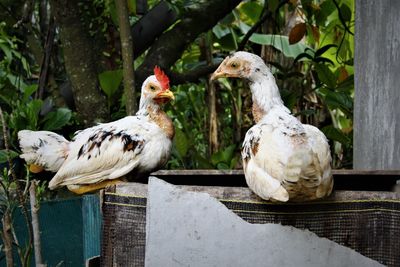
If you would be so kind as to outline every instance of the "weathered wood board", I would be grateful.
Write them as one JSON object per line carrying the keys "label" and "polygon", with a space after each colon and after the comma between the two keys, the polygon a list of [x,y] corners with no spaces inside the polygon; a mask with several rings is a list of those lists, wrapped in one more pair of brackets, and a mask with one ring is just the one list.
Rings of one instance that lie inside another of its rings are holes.
{"label": "weathered wood board", "polygon": [[400,0],[356,0],[355,55],[355,92],[354,115],[354,169],[400,169],[400,29]]}

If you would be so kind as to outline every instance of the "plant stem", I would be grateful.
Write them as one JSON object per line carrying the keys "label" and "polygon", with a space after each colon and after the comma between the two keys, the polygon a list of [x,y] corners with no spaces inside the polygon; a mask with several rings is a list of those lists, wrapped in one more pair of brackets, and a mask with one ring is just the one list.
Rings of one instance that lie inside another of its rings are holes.
{"label": "plant stem", "polygon": [[134,115],[137,110],[135,95],[134,63],[133,46],[133,42],[130,27],[128,9],[126,0],[115,0],[116,9],[118,16],[119,25],[120,33],[121,49],[123,65],[123,70],[124,90],[126,98],[126,111],[127,115]]}
{"label": "plant stem", "polygon": [[4,213],[2,219],[3,233],[2,238],[3,236],[4,251],[6,259],[6,266],[9,267],[13,267],[14,265],[13,254],[12,245],[13,237],[12,239],[11,224],[11,217],[9,208],[7,208]]}
{"label": "plant stem", "polygon": [[[13,168],[13,164],[9,155],[9,150],[10,152],[8,138],[4,116],[4,115],[2,110],[0,106],[0,118],[3,130],[4,142],[7,158],[12,179],[16,186],[16,192],[19,203],[27,226],[28,232],[28,246],[26,250],[23,258],[21,258],[21,262],[23,266],[28,266],[28,261],[30,252],[32,248],[33,233],[32,226],[25,203],[24,195],[22,192],[20,184],[18,179],[15,173]],[[11,223],[11,217],[10,220]]]}
{"label": "plant stem", "polygon": [[33,237],[33,242],[35,258],[35,262],[36,266],[44,266],[41,251],[41,242],[40,235],[39,218],[38,213],[39,209],[37,204],[36,193],[36,180],[32,180],[29,189],[30,200],[31,214],[32,219]]}

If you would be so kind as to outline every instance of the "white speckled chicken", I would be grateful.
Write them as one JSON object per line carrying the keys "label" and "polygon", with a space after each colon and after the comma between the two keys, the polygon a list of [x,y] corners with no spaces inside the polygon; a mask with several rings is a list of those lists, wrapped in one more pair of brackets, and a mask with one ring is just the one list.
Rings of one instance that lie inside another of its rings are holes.
{"label": "white speckled chicken", "polygon": [[173,93],[169,89],[169,79],[157,66],[154,70],[155,74],[149,77],[143,82],[139,110],[135,116],[129,116],[113,122],[102,124],[77,132],[71,142],[67,141],[64,137],[48,131],[36,131],[22,130],[18,134],[21,149],[23,153],[21,157],[30,165],[30,169],[35,172],[45,169],[56,173],[48,185],[51,190],[65,185],[70,190],[78,194],[93,191],[115,183],[123,176],[132,171],[139,173],[149,173],[162,167],[169,159],[174,133],[174,127],[172,121],[161,108],[160,105],[174,99]]}
{"label": "white speckled chicken", "polygon": [[274,78],[270,70],[259,56],[246,52],[237,52],[225,59],[214,73],[212,79],[223,77],[236,77],[248,80],[252,94],[253,106],[253,116],[256,123],[246,134],[242,150],[242,155],[245,177],[248,185],[257,195],[266,200],[287,201],[304,201],[318,199],[328,196],[332,192],[333,182],[330,163],[331,159],[329,145],[326,138],[322,132],[314,126],[303,124],[291,114],[289,110],[284,105]]}

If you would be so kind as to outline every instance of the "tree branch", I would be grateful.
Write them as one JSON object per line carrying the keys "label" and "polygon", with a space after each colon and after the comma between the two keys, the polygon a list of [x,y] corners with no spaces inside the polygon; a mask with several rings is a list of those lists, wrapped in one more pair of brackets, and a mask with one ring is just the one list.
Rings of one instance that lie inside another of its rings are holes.
{"label": "tree branch", "polygon": [[55,27],[53,18],[51,18],[48,26],[48,30],[44,46],[44,55],[41,64],[40,68],[40,72],[38,86],[37,96],[36,98],[42,99],[44,94],[45,87],[47,83],[48,78],[48,74],[51,57],[55,34]]}
{"label": "tree branch", "polygon": [[191,71],[188,71],[184,73],[180,73],[172,72],[167,70],[166,72],[171,81],[171,85],[175,85],[187,83],[194,83],[198,82],[202,77],[206,78],[208,74],[209,74],[216,70],[219,65],[220,64],[215,64],[211,65],[201,66]]}
{"label": "tree branch", "polygon": [[143,63],[136,71],[136,75],[137,86],[139,85],[151,74],[155,64],[159,65],[162,69],[167,70],[179,59],[184,51],[200,34],[209,30],[221,19],[231,12],[232,9],[236,7],[236,5],[240,3],[240,0],[233,0],[229,1],[223,0],[215,0],[211,1],[201,1],[201,4],[195,4],[187,10],[179,22],[170,30],[161,35],[154,43],[150,49]]}

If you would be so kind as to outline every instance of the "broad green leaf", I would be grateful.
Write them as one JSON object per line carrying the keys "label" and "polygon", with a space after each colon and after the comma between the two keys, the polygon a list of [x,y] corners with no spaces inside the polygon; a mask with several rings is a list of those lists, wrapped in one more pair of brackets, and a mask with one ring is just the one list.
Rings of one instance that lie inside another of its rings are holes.
{"label": "broad green leaf", "polygon": [[212,153],[211,159],[211,163],[215,166],[219,163],[224,161],[223,152],[221,151],[219,151],[217,152],[213,154]]}
{"label": "broad green leaf", "polygon": [[325,134],[328,139],[339,142],[346,145],[350,143],[351,141],[351,139],[344,134],[344,133],[339,130],[335,128],[331,125],[330,125],[322,128],[321,131]]}
{"label": "broad green leaf", "polygon": [[[6,163],[8,161],[7,156],[7,151],[5,150],[0,150],[0,164],[2,163]],[[8,155],[10,158],[11,159],[16,158],[19,154],[16,152],[12,150],[9,150]]]}
{"label": "broad green leaf", "polygon": [[25,102],[26,101],[27,101],[32,94],[38,89],[38,85],[36,84],[32,84],[27,86],[23,89],[24,96],[23,98]]}
{"label": "broad green leaf", "polygon": [[127,4],[130,15],[131,14],[135,15],[136,13],[137,5],[136,0],[127,0]]}
{"label": "broad green leaf", "polygon": [[336,78],[334,74],[329,68],[327,65],[323,64],[316,64],[315,67],[319,80],[330,88],[334,88],[336,84]]}
{"label": "broad green leaf", "polygon": [[229,146],[223,150],[222,155],[223,153],[223,161],[227,163],[231,163],[230,162],[232,159],[235,151],[236,145],[231,145]]}
{"label": "broad green leaf", "polygon": [[8,63],[11,63],[12,59],[12,54],[11,49],[7,46],[3,44],[0,44],[0,48],[3,52],[4,53],[6,58],[7,58]]}
{"label": "broad green leaf", "polygon": [[38,121],[39,115],[43,102],[44,101],[36,99],[31,101],[26,105],[25,112],[26,118],[28,121],[28,125],[31,130],[36,130],[37,128]]}
{"label": "broad green leaf", "polygon": [[346,116],[352,117],[353,103],[353,99],[347,94],[343,92],[340,92],[328,91],[325,97],[325,103],[332,109],[338,108],[346,114]]}
{"label": "broad green leaf", "polygon": [[325,26],[325,23],[329,15],[336,9],[335,5],[332,0],[325,0],[320,6],[320,7],[319,11],[316,12],[315,17],[316,21],[318,25]]}
{"label": "broad green leaf", "polygon": [[246,16],[253,24],[257,22],[261,14],[262,10],[263,7],[257,2],[253,1],[248,1],[250,2],[241,2],[243,3],[239,5],[238,10],[242,13],[246,15]]}
{"label": "broad green leaf", "polygon": [[196,162],[197,163],[196,168],[201,169],[213,169],[214,167],[211,163],[198,152],[196,150],[196,153],[194,153],[194,158]]}
{"label": "broad green leaf", "polygon": [[219,163],[223,163],[229,167],[229,163],[230,164],[233,157],[236,146],[235,145],[231,145],[229,146],[223,150],[219,150],[219,151],[215,153],[211,156],[211,160],[212,164],[218,167],[218,166]]}
{"label": "broad green leaf", "polygon": [[223,162],[221,162],[216,165],[217,169],[223,170],[227,170],[231,168],[230,167],[227,163]]}
{"label": "broad green leaf", "polygon": [[347,39],[345,39],[339,48],[339,54],[340,58],[345,60],[346,59],[352,57],[351,52],[349,48],[350,47],[349,42]]}
{"label": "broad green leaf", "polygon": [[221,46],[222,49],[225,50],[229,51],[236,50],[237,46],[236,39],[235,41],[235,37],[232,33],[234,32],[230,31],[230,34],[226,35],[220,39],[218,41]]}
{"label": "broad green leaf", "polygon": [[308,46],[302,43],[298,43],[291,45],[290,46],[288,38],[287,36],[268,34],[259,34],[255,33],[250,37],[249,41],[262,45],[270,45],[282,52],[285,56],[295,58],[302,53],[304,53],[307,48],[313,50]]}
{"label": "broad green leaf", "polygon": [[336,89],[342,91],[346,91],[346,92],[351,90],[354,89],[354,74],[353,74],[349,76],[348,76],[345,80],[338,84]]}
{"label": "broad green leaf", "polygon": [[351,20],[352,13],[350,7],[345,4],[342,4],[340,7],[340,11],[345,22],[347,22]]}
{"label": "broad green leaf", "polygon": [[188,142],[188,140],[185,134],[180,128],[176,127],[175,129],[175,133],[174,142],[176,149],[179,154],[181,158],[185,157],[187,153],[189,145]]}
{"label": "broad green leaf", "polygon": [[123,77],[122,70],[118,69],[120,70],[107,71],[100,73],[99,76],[100,85],[102,89],[108,97],[109,97],[113,96],[119,87],[121,83]]}
{"label": "broad green leaf", "polygon": [[44,117],[43,121],[45,122],[43,126],[44,130],[56,130],[61,128],[67,124],[71,118],[72,113],[69,109],[65,108],[60,108],[55,111],[51,112],[50,112]]}
{"label": "broad green leaf", "polygon": [[12,85],[16,88],[23,92],[27,86],[27,84],[23,81],[22,77],[13,75],[14,74],[8,73],[7,74],[7,78]]}
{"label": "broad green leaf", "polygon": [[229,28],[223,25],[219,24],[217,24],[217,25],[213,27],[212,31],[217,38],[220,39],[225,36],[229,34],[230,34],[230,32]]}

